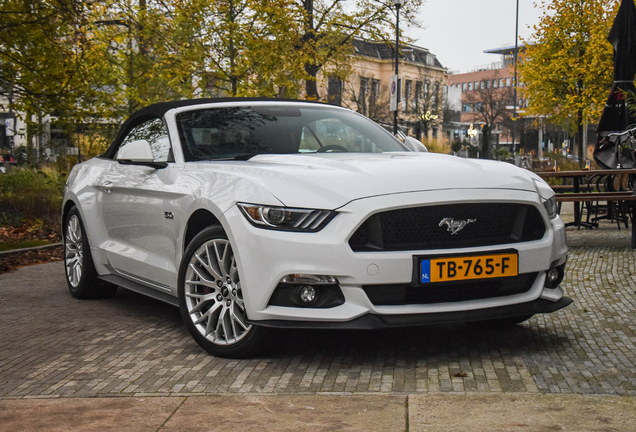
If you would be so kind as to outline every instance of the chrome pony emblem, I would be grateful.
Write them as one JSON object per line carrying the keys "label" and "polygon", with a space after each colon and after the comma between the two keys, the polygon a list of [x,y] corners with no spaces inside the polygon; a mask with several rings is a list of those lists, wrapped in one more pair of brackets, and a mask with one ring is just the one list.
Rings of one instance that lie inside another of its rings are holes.
{"label": "chrome pony emblem", "polygon": [[452,218],[445,218],[440,221],[439,226],[447,225],[447,231],[453,233],[450,235],[455,235],[464,228],[465,228],[468,223],[476,222],[476,219],[460,220],[456,221]]}

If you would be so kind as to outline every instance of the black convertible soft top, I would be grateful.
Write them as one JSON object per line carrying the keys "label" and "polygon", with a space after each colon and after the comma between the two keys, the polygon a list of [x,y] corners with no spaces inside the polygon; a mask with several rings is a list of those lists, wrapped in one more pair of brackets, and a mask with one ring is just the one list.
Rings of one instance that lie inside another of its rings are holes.
{"label": "black convertible soft top", "polygon": [[162,118],[166,112],[172,109],[188,106],[203,104],[233,102],[244,102],[248,101],[263,102],[300,102],[318,104],[324,103],[297,99],[292,99],[245,97],[236,97],[234,98],[206,98],[182,100],[156,103],[140,109],[132,114],[122,125],[114,141],[105,153],[101,157],[113,159],[121,143],[130,131],[136,126],[146,121],[158,118]]}

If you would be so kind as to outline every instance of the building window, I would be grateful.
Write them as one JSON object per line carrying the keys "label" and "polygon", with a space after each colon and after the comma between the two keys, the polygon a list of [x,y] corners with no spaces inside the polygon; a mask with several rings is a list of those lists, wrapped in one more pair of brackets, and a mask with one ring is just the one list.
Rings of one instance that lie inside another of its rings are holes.
{"label": "building window", "polygon": [[358,111],[365,116],[367,113],[367,106],[366,102],[368,93],[369,79],[364,77],[360,77],[360,85],[358,99],[357,103],[358,107]]}
{"label": "building window", "polygon": [[411,107],[412,99],[411,101],[412,91],[412,81],[410,80],[405,80],[404,97],[404,103],[406,108],[406,112],[409,112]]}
{"label": "building window", "polygon": [[475,81],[474,84],[474,89],[477,90],[478,90],[479,86],[479,82],[477,81]]}
{"label": "building window", "polygon": [[493,79],[492,82],[492,88],[497,88],[498,81],[496,80],[498,79]]}
{"label": "building window", "polygon": [[427,54],[426,59],[426,64],[430,66],[434,66],[435,64],[435,59],[433,55],[429,54]]}
{"label": "building window", "polygon": [[464,103],[462,106],[462,111],[465,112],[472,112],[472,109],[471,104],[467,103]]}
{"label": "building window", "polygon": [[328,81],[328,103],[334,105],[341,106],[342,98],[342,81],[338,77],[334,76],[329,76]]}
{"label": "building window", "polygon": [[485,81],[481,81],[480,84],[480,89],[483,90],[485,89]]}
{"label": "building window", "polygon": [[433,92],[431,96],[431,110],[437,109],[439,90],[440,92],[440,87],[439,83],[435,83],[433,87]]}
{"label": "building window", "polygon": [[485,80],[485,84],[487,90],[488,89],[490,88],[490,80]]}
{"label": "building window", "polygon": [[506,78],[505,83],[506,81],[506,87],[510,87],[511,85],[511,80],[510,78]]}
{"label": "building window", "polygon": [[375,79],[371,79],[371,84],[369,98],[369,110],[374,109],[380,94],[380,81]]}
{"label": "building window", "polygon": [[473,89],[473,84],[474,83],[470,82],[468,84],[468,91],[472,91]]}
{"label": "building window", "polygon": [[422,86],[423,88],[422,82],[417,81],[415,87],[414,104],[414,108],[416,112],[419,112],[420,106],[420,100],[422,96]]}
{"label": "building window", "polygon": [[504,79],[499,79],[499,87],[503,88],[505,86],[505,82]]}
{"label": "building window", "polygon": [[467,84],[466,83],[462,83],[462,91],[466,91],[467,87]]}

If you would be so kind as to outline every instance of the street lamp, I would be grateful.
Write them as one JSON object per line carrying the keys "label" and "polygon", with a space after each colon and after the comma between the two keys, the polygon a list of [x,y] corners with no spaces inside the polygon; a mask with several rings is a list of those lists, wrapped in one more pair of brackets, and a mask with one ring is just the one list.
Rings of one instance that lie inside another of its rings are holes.
{"label": "street lamp", "polygon": [[[396,32],[395,55],[395,71],[396,83],[399,84],[399,10],[402,5],[403,1],[401,0],[394,0],[393,2],[396,9]],[[398,132],[398,108],[399,106],[398,101],[401,90],[400,86],[397,84],[397,88],[396,103],[394,113],[394,135],[397,136]]]}

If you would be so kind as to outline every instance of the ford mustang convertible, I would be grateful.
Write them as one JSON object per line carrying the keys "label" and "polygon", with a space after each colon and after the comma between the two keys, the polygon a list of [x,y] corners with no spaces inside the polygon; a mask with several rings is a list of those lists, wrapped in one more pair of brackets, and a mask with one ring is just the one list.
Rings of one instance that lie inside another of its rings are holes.
{"label": "ford mustang convertible", "polygon": [[266,346],[273,328],[338,329],[372,329],[446,323],[488,321],[503,324],[518,324],[535,314],[554,312],[572,303],[560,287],[567,258],[565,227],[557,212],[553,190],[535,174],[506,163],[413,151],[385,130],[363,116],[343,108],[309,102],[254,99],[199,99],[155,104],[137,111],[125,122],[108,151],[74,167],[66,183],[63,210],[66,281],[73,297],[86,298],[113,294],[119,286],[178,306],[188,330],[200,346],[215,356],[238,358],[253,355]]}

